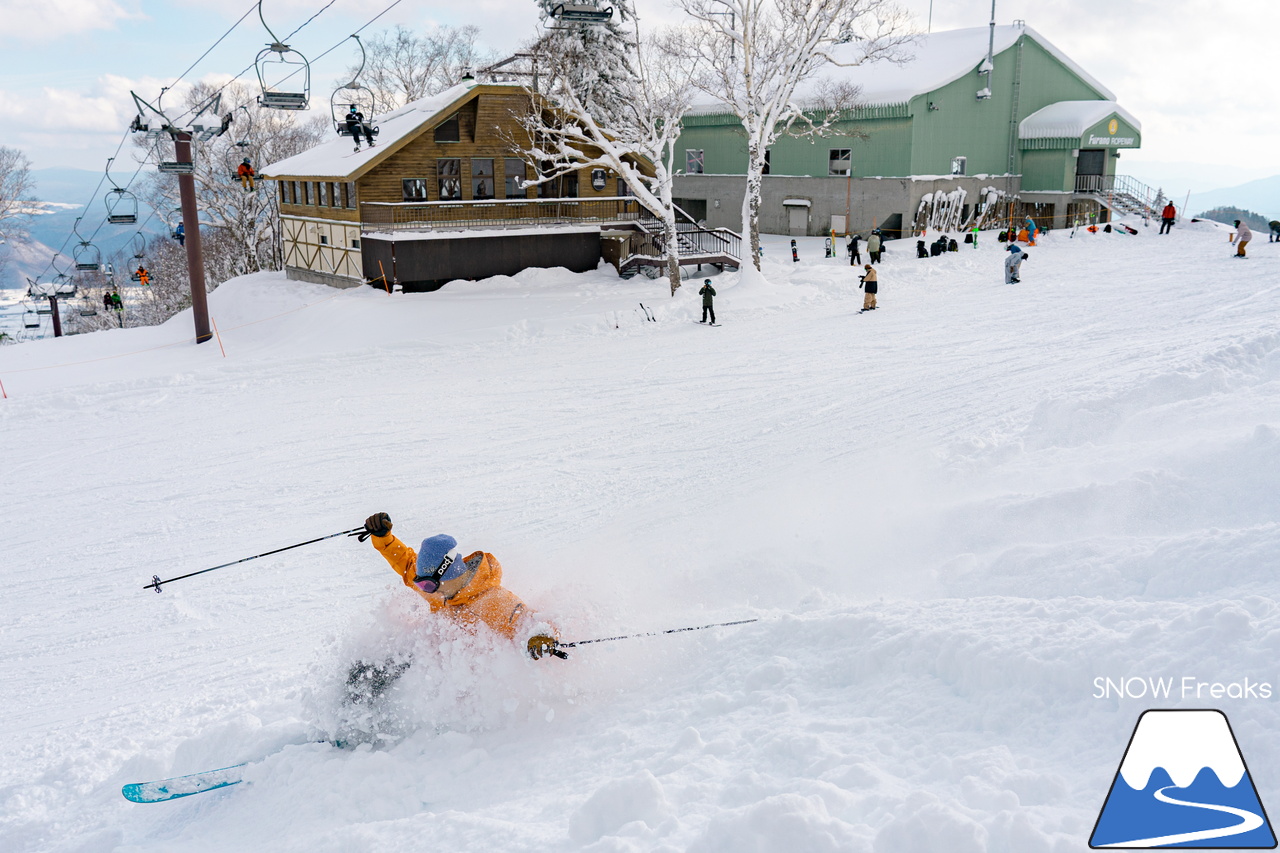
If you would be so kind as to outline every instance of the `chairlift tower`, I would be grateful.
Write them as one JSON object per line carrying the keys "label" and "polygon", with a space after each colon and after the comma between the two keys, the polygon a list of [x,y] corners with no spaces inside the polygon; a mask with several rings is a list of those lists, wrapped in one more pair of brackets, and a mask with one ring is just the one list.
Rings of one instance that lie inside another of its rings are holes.
{"label": "chairlift tower", "polygon": [[175,160],[169,163],[161,162],[158,167],[159,171],[177,175],[184,228],[184,244],[186,251],[197,345],[213,338],[207,307],[207,294],[199,219],[194,180],[193,140],[203,142],[225,133],[232,123],[232,113],[220,115],[221,96],[217,93],[199,105],[188,124],[178,125],[171,121],[160,107],[159,100],[153,105],[131,92],[139,111],[131,126],[131,130],[144,133],[150,138],[157,139],[166,134],[175,142]]}

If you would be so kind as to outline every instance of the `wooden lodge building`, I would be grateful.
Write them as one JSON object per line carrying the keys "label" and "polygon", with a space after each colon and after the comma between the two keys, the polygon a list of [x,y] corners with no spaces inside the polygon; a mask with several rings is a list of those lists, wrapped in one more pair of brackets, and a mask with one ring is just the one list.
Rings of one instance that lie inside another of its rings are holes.
{"label": "wooden lodge building", "polygon": [[[655,221],[628,192],[622,179],[603,169],[586,169],[546,183],[523,187],[534,175],[529,164],[513,151],[512,141],[526,135],[518,120],[529,108],[529,94],[518,85],[468,81],[377,118],[376,146],[357,150],[349,137],[339,136],[305,152],[260,169],[260,177],[275,181],[279,193],[285,270],[289,278],[346,287],[366,283],[431,291],[452,280],[511,275],[530,267],[564,267],[578,272],[596,269],[603,256],[625,275],[634,273],[662,254]],[[709,263],[728,260],[723,252],[704,258]],[[738,237],[708,234],[716,244]]]}

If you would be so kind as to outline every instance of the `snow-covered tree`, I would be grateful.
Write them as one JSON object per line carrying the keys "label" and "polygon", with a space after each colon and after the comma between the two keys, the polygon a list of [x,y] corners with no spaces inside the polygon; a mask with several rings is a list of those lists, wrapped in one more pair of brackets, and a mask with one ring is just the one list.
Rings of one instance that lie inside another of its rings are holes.
{"label": "snow-covered tree", "polygon": [[10,243],[15,242],[23,236],[22,226],[32,207],[31,195],[34,189],[34,183],[30,175],[30,162],[20,150],[0,145],[0,273],[7,262],[7,248]]}
{"label": "snow-covered tree", "polygon": [[[759,207],[767,149],[784,135],[824,134],[856,104],[856,91],[838,86],[818,87],[816,78],[825,68],[855,66],[878,60],[901,61],[908,35],[906,14],[890,0],[676,0],[695,23],[683,31],[681,51],[696,60],[697,72],[691,79],[697,89],[740,119],[746,139],[747,155],[746,187],[742,207],[742,227],[755,267],[759,271]],[[801,95],[809,81],[815,82],[807,99]]]}
{"label": "snow-covered tree", "polygon": [[[374,114],[379,115],[393,110],[411,101],[437,93],[457,84],[466,70],[474,70],[493,61],[494,56],[477,45],[480,29],[472,24],[460,27],[440,26],[419,35],[402,24],[369,38],[365,43],[366,61],[357,81],[374,92]],[[359,69],[358,63],[349,67],[347,82]]]}
{"label": "snow-covered tree", "polygon": [[679,245],[672,196],[675,142],[681,132],[681,118],[689,109],[692,94],[687,85],[688,69],[664,49],[665,42],[655,36],[642,39],[629,0],[613,4],[615,17],[606,23],[566,24],[551,30],[532,47],[539,68],[539,92],[531,91],[531,110],[522,120],[528,139],[517,142],[526,158],[537,166],[536,184],[552,182],[569,173],[595,167],[616,171],[639,203],[663,223],[662,245],[672,294],[680,285]]}

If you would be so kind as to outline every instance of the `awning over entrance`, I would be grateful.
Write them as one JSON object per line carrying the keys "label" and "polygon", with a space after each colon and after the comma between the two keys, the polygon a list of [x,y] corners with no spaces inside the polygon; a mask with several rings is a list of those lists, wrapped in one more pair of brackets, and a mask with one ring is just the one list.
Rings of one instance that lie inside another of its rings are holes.
{"label": "awning over entrance", "polygon": [[1019,124],[1020,147],[1024,150],[1110,148],[1138,148],[1141,143],[1141,129],[1139,121],[1112,100],[1092,100],[1088,101],[1063,101],[1051,104],[1031,114]]}

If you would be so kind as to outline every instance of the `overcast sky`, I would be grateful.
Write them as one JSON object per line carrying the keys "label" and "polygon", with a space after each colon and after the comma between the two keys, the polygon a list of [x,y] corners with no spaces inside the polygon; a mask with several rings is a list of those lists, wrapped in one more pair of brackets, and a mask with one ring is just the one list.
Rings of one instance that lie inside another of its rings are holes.
{"label": "overcast sky", "polygon": [[[1276,41],[1280,28],[1280,3],[1275,0],[997,0],[997,23],[1024,20],[1103,82],[1142,123],[1143,149],[1124,153],[1121,170],[1163,170],[1186,177],[1186,190],[1225,186],[1280,173]],[[100,170],[117,146],[133,112],[129,89],[154,96],[201,56],[252,4],[246,0],[0,0],[5,25],[0,31],[0,97],[6,117],[0,144],[22,148],[37,167],[68,166]],[[364,32],[366,36],[397,23],[423,28],[441,24],[477,24],[487,47],[506,55],[535,32],[537,17],[534,0],[469,0],[461,4],[404,0]],[[325,52],[386,7],[393,0],[336,0],[290,43],[310,57]],[[254,13],[195,67],[188,79],[234,75],[249,65],[268,38]],[[991,0],[933,0],[933,30],[987,25]],[[268,24],[282,38],[318,11],[329,0],[266,0],[263,11]],[[313,70],[313,94],[324,101],[355,54],[353,42],[324,58]],[[668,0],[636,0],[643,26],[677,20]],[[922,32],[929,26],[930,0],[903,0]]]}

